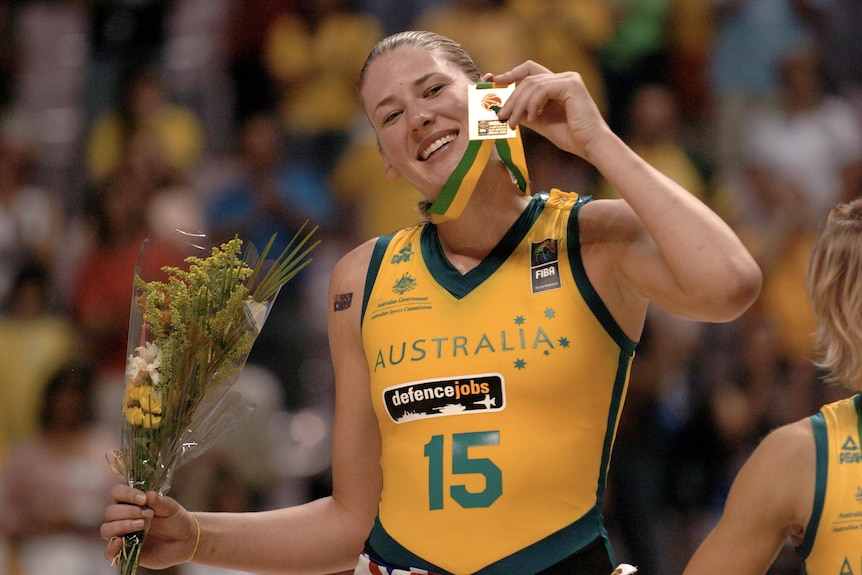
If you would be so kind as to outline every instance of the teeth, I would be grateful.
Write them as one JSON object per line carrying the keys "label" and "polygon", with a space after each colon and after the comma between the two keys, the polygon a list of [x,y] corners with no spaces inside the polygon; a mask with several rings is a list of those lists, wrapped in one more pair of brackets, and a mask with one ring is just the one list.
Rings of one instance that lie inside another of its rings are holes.
{"label": "teeth", "polygon": [[454,141],[456,138],[455,134],[449,134],[438,139],[421,152],[420,156],[422,160],[427,160],[429,156],[440,148],[447,143]]}

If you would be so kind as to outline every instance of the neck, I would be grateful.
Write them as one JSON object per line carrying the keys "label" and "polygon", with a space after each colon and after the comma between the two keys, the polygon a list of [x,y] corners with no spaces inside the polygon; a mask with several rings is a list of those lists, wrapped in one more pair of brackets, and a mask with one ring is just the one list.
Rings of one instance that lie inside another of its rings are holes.
{"label": "neck", "polygon": [[475,267],[493,250],[530,202],[530,197],[522,193],[512,181],[508,171],[502,162],[496,158],[491,160],[477,183],[475,190],[463,213],[458,219],[438,224],[437,228],[439,240],[445,254],[452,264],[463,273]]}

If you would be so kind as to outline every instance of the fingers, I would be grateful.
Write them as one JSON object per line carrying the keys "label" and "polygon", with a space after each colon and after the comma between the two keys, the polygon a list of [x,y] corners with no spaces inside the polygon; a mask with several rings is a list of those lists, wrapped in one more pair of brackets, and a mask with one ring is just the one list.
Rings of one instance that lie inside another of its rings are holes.
{"label": "fingers", "polygon": [[100,535],[109,542],[106,550],[106,554],[113,549],[115,538],[122,538],[123,535],[144,529],[147,523],[154,515],[153,509],[145,506],[148,501],[148,494],[153,501],[158,501],[157,493],[146,494],[127,485],[120,484],[112,487],[110,496],[117,502],[106,507],[104,514],[105,521],[100,528]]}
{"label": "fingers", "polygon": [[113,563],[114,559],[119,556],[122,550],[123,542],[122,537],[117,536],[113,536],[109,538],[108,543],[105,548],[104,553],[105,558]]}
{"label": "fingers", "polygon": [[116,484],[111,489],[110,494],[113,500],[119,503],[125,503],[137,505],[142,505],[146,504],[147,499],[145,494],[139,490],[131,487],[126,484]]}
{"label": "fingers", "polygon": [[109,548],[113,543],[113,539],[120,539],[125,535],[143,530],[147,522],[142,518],[135,519],[127,519],[110,521],[102,524],[100,527],[100,534],[102,538],[109,541]]}
{"label": "fingers", "polygon": [[518,82],[531,75],[548,74],[552,72],[549,69],[531,60],[528,60],[509,71],[499,74],[486,74],[482,77],[487,81],[492,81],[501,84],[509,84]]}
{"label": "fingers", "polygon": [[547,103],[560,96],[560,91],[566,89],[563,80],[564,75],[552,73],[549,69],[533,61],[527,61],[507,72],[497,75],[487,74],[485,78],[498,84],[509,84],[514,82],[519,85],[498,113],[498,118],[507,122],[513,128],[523,123],[535,122],[542,114]]}
{"label": "fingers", "polygon": [[513,128],[518,125],[536,122],[543,113],[548,102],[558,96],[559,87],[553,87],[560,84],[559,75],[533,75],[529,76],[520,81],[517,88],[497,114],[499,119],[507,122]]}
{"label": "fingers", "polygon": [[164,496],[152,491],[151,491],[146,494],[146,505],[153,511],[156,516],[163,517],[167,517],[177,514],[181,509],[179,503],[175,500],[168,496]]}
{"label": "fingers", "polygon": [[105,520],[109,522],[125,520],[143,519],[146,520],[150,519],[154,516],[154,512],[151,508],[141,507],[135,505],[123,504],[113,504],[106,507],[104,514]]}

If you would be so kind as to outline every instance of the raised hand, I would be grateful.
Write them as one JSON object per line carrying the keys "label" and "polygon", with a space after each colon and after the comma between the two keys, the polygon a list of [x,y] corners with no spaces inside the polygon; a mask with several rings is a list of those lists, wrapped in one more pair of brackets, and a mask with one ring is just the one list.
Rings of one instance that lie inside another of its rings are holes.
{"label": "raised hand", "polygon": [[542,135],[563,150],[585,157],[588,144],[598,135],[611,132],[579,74],[575,72],[554,73],[534,61],[528,61],[503,74],[486,74],[482,80],[503,84],[518,83],[517,87],[499,112],[498,117],[513,126],[523,125]]}

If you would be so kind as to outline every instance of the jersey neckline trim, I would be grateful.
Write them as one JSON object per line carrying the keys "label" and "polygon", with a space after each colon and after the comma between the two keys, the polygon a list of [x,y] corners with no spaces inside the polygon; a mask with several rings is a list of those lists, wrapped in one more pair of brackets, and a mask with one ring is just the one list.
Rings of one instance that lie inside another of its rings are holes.
{"label": "jersey neckline trim", "polygon": [[453,266],[444,253],[437,234],[437,226],[429,222],[421,232],[420,243],[423,257],[430,273],[437,283],[457,299],[462,299],[479,286],[499,268],[514,251],[543,211],[547,200],[547,194],[535,194],[528,205],[497,245],[475,268],[463,274]]}

